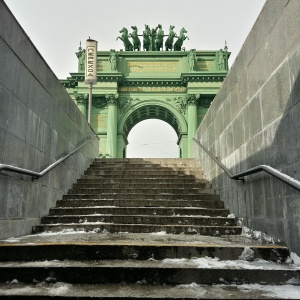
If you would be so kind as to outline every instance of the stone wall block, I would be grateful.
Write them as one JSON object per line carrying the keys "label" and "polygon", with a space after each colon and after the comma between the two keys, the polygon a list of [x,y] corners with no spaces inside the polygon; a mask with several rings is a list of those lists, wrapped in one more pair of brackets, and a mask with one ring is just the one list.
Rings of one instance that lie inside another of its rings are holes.
{"label": "stone wall block", "polygon": [[25,201],[26,199],[25,206],[25,216],[28,218],[38,218],[39,202],[38,204],[39,199],[39,195],[40,187],[38,182],[36,181],[31,182],[31,183],[28,182],[24,191],[25,193]]}
{"label": "stone wall block", "polygon": [[0,191],[1,189],[0,198],[0,219],[4,218],[6,217],[7,205],[8,201],[7,200],[7,188],[9,180],[8,176],[5,175],[0,173]]}
{"label": "stone wall block", "polygon": [[254,136],[251,140],[250,138],[248,145],[249,149],[247,160],[248,160],[248,168],[257,167],[255,166],[261,165],[265,163],[266,159],[265,160],[266,155],[264,151],[265,147],[263,131]]}
{"label": "stone wall block", "polygon": [[226,132],[222,131],[224,132],[218,137],[218,142],[220,146],[220,154],[219,159],[222,160],[226,157]]}
{"label": "stone wall block", "polygon": [[257,77],[258,72],[260,72],[259,66],[258,66],[254,64],[250,64],[247,69],[248,86],[249,88],[248,92],[249,98],[249,103],[252,99],[258,92],[263,83],[260,81],[259,80],[258,75]]}
{"label": "stone wall block", "polygon": [[239,107],[238,111],[240,112],[248,102],[249,101],[249,97],[248,74],[246,70],[241,74],[241,77],[239,78],[238,91],[238,107]]}
{"label": "stone wall block", "polygon": [[270,59],[269,61],[272,65],[272,70],[274,71],[280,66],[287,56],[287,55],[290,50],[287,45],[289,37],[287,35],[287,21],[284,15],[280,15],[282,16],[277,20],[276,24],[272,30],[269,34],[266,40],[270,48],[269,55],[270,53]]}
{"label": "stone wall block", "polygon": [[211,123],[210,122],[208,126],[211,126],[211,124],[214,124],[215,132],[216,136],[219,136],[224,130],[224,116],[223,105],[221,105],[218,110],[216,116],[214,120],[215,121]]}
{"label": "stone wall block", "polygon": [[249,104],[248,114],[249,113],[250,114],[249,119],[249,123],[247,123],[247,126],[249,126],[249,137],[250,139],[260,132],[262,129],[262,125],[261,106],[261,99],[260,94],[256,94],[256,95]]}
{"label": "stone wall block", "polygon": [[279,117],[286,111],[290,108],[290,100],[289,102],[291,92],[289,82],[290,82],[289,75],[289,71],[287,62],[285,62],[280,69],[271,77],[269,81],[267,81],[263,88],[261,93],[262,109],[262,113],[263,113],[262,117],[263,127],[265,127],[272,123],[273,121]]}
{"label": "stone wall block", "polygon": [[38,116],[46,122],[50,124],[50,118],[52,113],[51,108],[51,101],[52,103],[51,96],[45,90],[43,86],[40,86],[38,82],[35,79],[31,87],[29,94],[28,105]]}
{"label": "stone wall block", "polygon": [[7,126],[8,120],[6,116],[6,110],[9,109],[10,104],[10,100],[13,96],[6,90],[6,88],[1,85],[1,81],[0,84],[0,99],[1,97],[0,106],[0,116],[1,114],[0,123],[0,128],[4,129],[5,131],[7,130]]}
{"label": "stone wall block", "polygon": [[49,186],[41,185],[40,184],[39,193],[39,197],[37,200],[37,204],[39,208],[38,215],[39,213],[39,218],[40,218],[48,214],[49,212],[49,207],[52,199],[50,194],[50,190]]}
{"label": "stone wall block", "polygon": [[3,155],[3,162],[4,164],[8,164],[22,168],[24,165],[23,159],[23,155],[25,150],[25,142],[21,139],[8,132],[7,132],[5,137],[5,141]]}
{"label": "stone wall block", "polygon": [[214,122],[210,123],[210,124],[208,128],[208,148],[214,147],[213,146],[215,139],[215,122]]}
{"label": "stone wall block", "polygon": [[14,97],[10,98],[9,110],[6,115],[7,123],[7,130],[17,137],[23,140],[25,140],[26,131],[26,109],[23,103]]}
{"label": "stone wall block", "polygon": [[226,137],[225,140],[226,140],[225,149],[226,150],[225,155],[228,156],[233,152],[233,142],[234,144],[233,137],[233,128],[232,124],[228,126],[224,132]]}
{"label": "stone wall block", "polygon": [[239,114],[236,119],[232,122],[233,134],[233,149],[238,149],[245,141],[245,136],[244,119],[244,115],[243,114]]}
{"label": "stone wall block", "polygon": [[14,53],[12,53],[10,48],[7,45],[1,38],[0,40],[0,49],[1,53],[0,60],[1,70],[2,70],[0,74],[0,84],[4,86],[7,90],[14,91],[16,87],[16,82],[18,82],[19,78],[19,73],[18,73],[20,66],[20,62],[17,57],[15,57]]}
{"label": "stone wall block", "polygon": [[9,218],[19,218],[25,215],[25,187],[26,183],[23,181],[15,177],[14,180],[9,181],[6,191],[6,198],[8,201],[6,209],[6,217]]}
{"label": "stone wall block", "polygon": [[224,121],[223,124],[223,129],[221,126],[220,134],[232,121],[232,111],[231,107],[232,107],[231,95],[228,95],[224,101],[223,106],[223,110],[225,106],[226,111],[223,111],[223,116]]}
{"label": "stone wall block", "polygon": [[298,241],[300,234],[300,224],[292,221],[288,221],[286,227],[289,229],[285,231],[285,235],[282,237],[286,238],[286,235],[288,239],[288,243],[290,246],[292,250],[293,248],[292,252],[297,253],[295,254],[300,253],[300,247]]}
{"label": "stone wall block", "polygon": [[34,147],[29,144],[25,144],[25,150],[23,154],[24,156],[24,168],[29,170],[37,172],[41,172],[42,165],[41,161],[42,162],[43,155],[41,151]]}
{"label": "stone wall block", "polygon": [[300,155],[299,151],[300,147],[300,139],[298,138],[300,130],[300,103],[299,103],[292,108],[289,115],[290,117],[290,124],[289,124],[292,129],[289,134],[285,135],[287,158],[288,163],[291,164],[300,161]]}
{"label": "stone wall block", "polygon": [[0,126],[0,163],[3,163],[4,147],[5,143],[5,139],[6,131],[2,128]]}
{"label": "stone wall block", "polygon": [[41,124],[41,120],[40,118],[36,113],[31,110],[27,109],[26,112],[26,139],[25,137],[26,143],[27,143],[38,149],[41,149],[39,143],[40,131],[41,127],[40,122]]}
{"label": "stone wall block", "polygon": [[299,104],[300,100],[300,72],[299,68],[300,62],[300,45],[296,47],[295,52],[291,54],[288,61],[289,65],[290,76],[291,96],[290,94],[291,100],[291,106],[298,104]]}

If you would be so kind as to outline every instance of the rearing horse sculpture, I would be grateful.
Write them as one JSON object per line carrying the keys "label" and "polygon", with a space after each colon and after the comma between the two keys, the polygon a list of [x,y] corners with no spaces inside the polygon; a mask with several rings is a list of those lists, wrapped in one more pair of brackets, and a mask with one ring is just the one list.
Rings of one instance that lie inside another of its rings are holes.
{"label": "rearing horse sculpture", "polygon": [[140,38],[139,40],[138,34],[138,30],[136,26],[131,26],[131,27],[133,30],[131,34],[128,36],[132,36],[131,37],[133,41],[133,50],[136,51],[134,50],[140,51],[141,45]]}
{"label": "rearing horse sculpture", "polygon": [[186,39],[190,40],[189,39],[186,35],[185,37],[185,33],[187,33],[187,32],[184,27],[180,30],[180,34],[177,40],[174,45],[174,51],[181,51],[181,48],[184,40]]}
{"label": "rearing horse sculpture", "polygon": [[155,50],[158,51],[163,48],[163,44],[164,32],[162,29],[162,25],[159,24],[156,29],[157,30],[158,28],[158,30],[155,42]]}
{"label": "rearing horse sculpture", "polygon": [[150,50],[150,29],[148,25],[145,25],[145,30],[143,32],[143,50],[148,51]]}
{"label": "rearing horse sculpture", "polygon": [[128,30],[124,27],[118,32],[122,33],[121,37],[117,37],[116,40],[120,39],[121,41],[122,39],[125,49],[125,51],[133,51],[133,46],[131,42],[129,41],[128,36]]}
{"label": "rearing horse sculpture", "polygon": [[169,31],[169,35],[165,43],[165,50],[168,51],[173,49],[173,43],[174,37],[177,37],[176,33],[172,30],[176,27],[171,25],[170,26]]}

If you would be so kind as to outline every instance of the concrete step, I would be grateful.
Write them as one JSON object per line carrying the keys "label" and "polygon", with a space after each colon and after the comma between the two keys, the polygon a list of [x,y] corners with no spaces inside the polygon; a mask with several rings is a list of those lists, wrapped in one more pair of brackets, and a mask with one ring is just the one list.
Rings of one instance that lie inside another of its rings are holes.
{"label": "concrete step", "polygon": [[217,201],[221,199],[219,199],[219,195],[203,193],[207,191],[205,190],[201,193],[191,194],[187,194],[181,193],[183,194],[159,193],[155,194],[150,191],[147,193],[122,193],[118,194],[113,192],[114,191],[104,193],[104,192],[96,194],[92,193],[79,193],[78,189],[76,194],[73,190],[71,194],[63,195],[63,200],[74,199],[99,199],[108,200],[112,199],[125,200],[129,200],[127,199],[134,200],[138,199],[141,200],[159,200],[163,201],[168,200],[185,200],[187,203],[188,201],[207,200]]}
{"label": "concrete step", "polygon": [[167,174],[164,176],[156,176],[144,174],[138,174],[141,176],[136,176],[132,175],[128,176],[129,175],[125,173],[119,174],[108,174],[88,175],[84,175],[77,181],[79,182],[82,180],[90,179],[103,180],[112,180],[116,181],[119,180],[136,181],[136,179],[144,181],[146,180],[161,181],[168,180],[176,182],[186,182],[184,181],[191,182],[207,182],[207,180],[203,177],[196,177],[193,175],[177,174],[179,175],[173,174]]}
{"label": "concrete step", "polygon": [[121,164],[148,164],[164,166],[165,165],[184,165],[188,167],[191,166],[196,166],[197,164],[195,160],[196,159],[186,159],[168,158],[164,159],[160,158],[156,159],[157,158],[150,159],[152,158],[146,159],[133,158],[127,159],[102,159],[96,158],[94,162],[94,163],[101,164],[114,164],[112,165]]}
{"label": "concrete step", "polygon": [[151,259],[160,260],[167,258],[189,259],[194,258],[206,258],[204,257],[217,258],[220,260],[239,260],[245,248],[251,248],[253,252],[253,260],[262,259],[266,261],[281,262],[285,262],[289,255],[289,252],[286,246],[272,243],[268,243],[263,240],[254,240],[245,235],[221,236],[186,235],[168,234],[161,232],[151,234],[145,233],[103,233],[99,234],[92,232],[87,232],[81,231],[67,230],[59,233],[54,232],[31,235],[0,241],[0,261],[26,261],[63,259],[80,260],[98,260],[117,259],[122,260],[126,259],[145,260]]}
{"label": "concrete step", "polygon": [[165,194],[176,194],[177,196],[189,194],[187,195],[193,195],[191,194],[197,195],[203,193],[209,194],[213,194],[216,192],[210,188],[191,188],[187,189],[183,188],[151,188],[151,186],[145,187],[141,186],[140,188],[133,188],[129,187],[117,188],[112,187],[112,188],[106,187],[108,188],[74,188],[69,190],[69,194],[108,194],[113,191],[115,195],[116,194],[124,195],[125,194],[129,195],[130,194],[144,194],[146,195],[150,193],[158,195]]}
{"label": "concrete step", "polygon": [[[0,262],[0,282],[10,282],[15,279],[21,282],[27,283],[48,281],[53,282],[62,282],[74,284],[99,284],[116,283],[135,284],[138,282],[144,282],[153,285],[169,285],[190,284],[194,283],[199,284],[220,284],[225,282],[233,284],[274,284],[281,285],[300,277],[300,268],[295,267],[288,265],[279,265],[275,263],[268,263],[265,261],[249,262],[243,261],[228,261],[224,262],[216,259],[198,258],[194,259],[173,259],[140,261],[132,260],[98,260],[90,261],[58,260],[26,262],[15,261],[5,262]],[[206,266],[210,264],[210,269]]]}
{"label": "concrete step", "polygon": [[198,285],[194,283],[187,285],[164,286],[147,284],[145,281],[140,281],[134,284],[73,284],[60,282],[54,283],[40,282],[42,283],[20,283],[16,284],[12,283],[0,283],[0,297],[6,299],[79,299],[83,300],[94,299],[117,299],[121,300],[126,299],[154,299],[158,300],[173,299],[184,299],[188,300],[195,299],[291,299],[291,295],[296,295],[300,292],[299,287],[288,285],[287,286],[277,285],[230,284],[206,285]]}
{"label": "concrete step", "polygon": [[227,209],[216,209],[198,208],[192,207],[193,208],[164,207],[75,207],[71,207],[61,208],[56,207],[49,210],[49,215],[81,215],[106,214],[121,215],[129,215],[133,214],[138,215],[147,215],[180,216],[194,215],[203,216],[215,216],[227,217],[229,212]]}
{"label": "concrete step", "polygon": [[83,231],[100,233],[104,232],[117,233],[123,232],[138,233],[159,233],[163,232],[169,234],[197,234],[209,236],[236,235],[240,235],[242,232],[242,228],[239,226],[208,226],[186,225],[175,225],[177,224],[172,225],[142,224],[111,224],[100,222],[93,223],[51,224],[37,225],[33,227],[33,233],[50,232],[56,232],[70,230],[75,231]]}
{"label": "concrete step", "polygon": [[52,215],[48,216],[42,218],[41,224],[55,224],[78,223],[106,223],[129,224],[146,224],[153,225],[151,224],[162,225],[177,225],[220,226],[225,226],[236,225],[236,221],[235,218],[225,217],[215,217],[209,216],[205,217],[199,216],[176,216],[142,215],[108,215],[102,214],[100,215],[60,215],[56,216]]}
{"label": "concrete step", "polygon": [[126,170],[126,168],[117,170],[115,169],[106,169],[106,170],[102,168],[93,168],[86,170],[84,174],[87,175],[111,175],[118,176],[125,175],[128,177],[156,177],[183,176],[190,175],[195,176],[198,178],[204,178],[204,176],[202,172],[198,171],[188,170],[183,171],[185,172],[168,169],[170,170],[159,170],[147,169],[143,170],[139,169],[133,170]]}
{"label": "concrete step", "polygon": [[[189,183],[187,184],[196,183],[209,183],[206,181],[208,180],[195,178],[194,176],[188,175],[187,176],[175,177],[177,176],[171,177],[155,178],[151,177],[147,177],[143,178],[143,177],[138,178],[138,182],[141,183],[146,183],[151,184],[149,183],[171,184],[182,184]],[[88,184],[92,183],[96,183],[111,184],[118,183],[126,185],[127,184],[137,183],[137,178],[129,178],[125,176],[121,177],[117,176],[113,177],[109,176],[110,177],[89,176],[85,175],[76,182],[80,184],[88,183]]]}
{"label": "concrete step", "polygon": [[[157,200],[133,199],[135,200],[127,199],[120,200],[118,199],[107,199],[103,200],[90,198],[91,199],[84,198],[85,195],[79,195],[83,197],[76,199],[65,196],[65,200],[61,200],[57,201],[56,206],[59,207],[93,207],[91,206],[99,207],[110,206],[121,207],[163,207],[170,208],[168,207],[187,208],[211,208],[220,209],[224,208],[224,203],[219,200],[193,200],[192,202],[185,200]],[[74,196],[73,194],[69,196]]]}
{"label": "concrete step", "polygon": [[[150,260],[179,259],[204,258],[209,258],[222,260],[239,260],[246,246],[242,244],[229,245],[219,244],[202,244],[196,241],[189,244],[183,242],[179,242],[169,245],[161,241],[154,244],[145,242],[140,243],[125,241],[120,242],[109,240],[102,241],[99,239],[94,241],[54,241],[56,242],[47,241],[35,243],[14,245],[0,243],[0,261],[21,261],[66,260],[126,260],[128,259],[140,261]],[[251,245],[251,249],[256,260],[261,260],[284,263],[289,254],[288,248],[276,245]]]}
{"label": "concrete step", "polygon": [[120,182],[111,182],[105,183],[98,179],[98,182],[94,182],[82,183],[80,182],[73,185],[73,189],[86,189],[90,188],[95,189],[115,189],[122,188],[139,190],[150,189],[170,189],[174,190],[179,189],[191,190],[198,189],[206,189],[211,188],[211,184],[206,182],[200,183],[174,183],[150,182],[152,183],[146,182],[142,182],[139,180],[131,183],[119,181]]}
{"label": "concrete step", "polygon": [[99,161],[96,161],[92,163],[91,167],[116,168],[122,168],[126,167],[131,168],[158,168],[162,169],[167,168],[175,168],[182,169],[184,168],[202,170],[195,164],[189,164],[181,163],[183,164],[174,163],[154,164],[149,162],[145,162],[141,163],[137,162],[111,163],[112,164],[97,162]]}

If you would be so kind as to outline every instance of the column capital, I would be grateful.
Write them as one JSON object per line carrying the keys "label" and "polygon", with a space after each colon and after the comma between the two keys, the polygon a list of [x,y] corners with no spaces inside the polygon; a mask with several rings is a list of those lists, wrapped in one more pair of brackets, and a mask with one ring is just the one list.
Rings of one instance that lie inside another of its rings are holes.
{"label": "column capital", "polygon": [[118,93],[116,94],[105,94],[105,97],[107,101],[108,106],[109,105],[117,105],[118,103],[119,95]]}
{"label": "column capital", "polygon": [[186,98],[186,102],[188,106],[191,105],[197,105],[198,101],[199,97],[200,99],[200,94],[190,94],[192,95],[187,95]]}
{"label": "column capital", "polygon": [[88,100],[88,94],[80,94],[76,91],[73,92],[77,105],[78,104],[86,104]]}

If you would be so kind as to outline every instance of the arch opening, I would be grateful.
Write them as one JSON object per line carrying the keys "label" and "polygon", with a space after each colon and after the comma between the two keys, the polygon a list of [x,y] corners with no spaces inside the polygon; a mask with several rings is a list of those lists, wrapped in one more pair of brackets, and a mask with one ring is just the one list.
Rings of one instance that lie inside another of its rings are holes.
{"label": "arch opening", "polygon": [[126,148],[126,158],[178,158],[180,154],[179,153],[179,146],[177,145],[178,135],[175,131],[173,127],[165,121],[157,119],[146,119],[148,120],[143,120],[134,125],[128,134],[128,144]]}
{"label": "arch opening", "polygon": [[[187,123],[182,113],[175,107],[168,103],[157,100],[148,100],[147,102],[139,103],[131,107],[123,113],[118,124],[119,148],[122,152],[121,157],[131,157],[130,150],[131,145],[127,147],[128,143],[128,136],[131,130],[139,123],[146,120],[153,119],[157,121],[162,121],[161,126],[157,126],[162,128],[168,126],[173,129],[174,138],[171,140],[168,137],[168,142],[175,140],[173,146],[176,147],[176,151],[172,150],[172,154],[167,150],[167,154],[163,155],[163,149],[160,156],[155,156],[160,158],[165,157],[174,157],[187,158]],[[161,143],[166,141],[159,140],[154,143]],[[140,135],[145,136],[145,131]],[[150,154],[143,154],[149,157]],[[160,132],[156,135],[161,136]],[[148,144],[145,140],[144,144]]]}
{"label": "arch opening", "polygon": [[138,123],[144,120],[151,119],[156,119],[164,121],[173,127],[173,128],[177,134],[178,137],[179,135],[181,130],[179,122],[177,118],[172,111],[162,106],[156,105],[145,105],[133,111],[127,118],[124,124],[123,129],[124,135],[127,137],[132,128]]}

